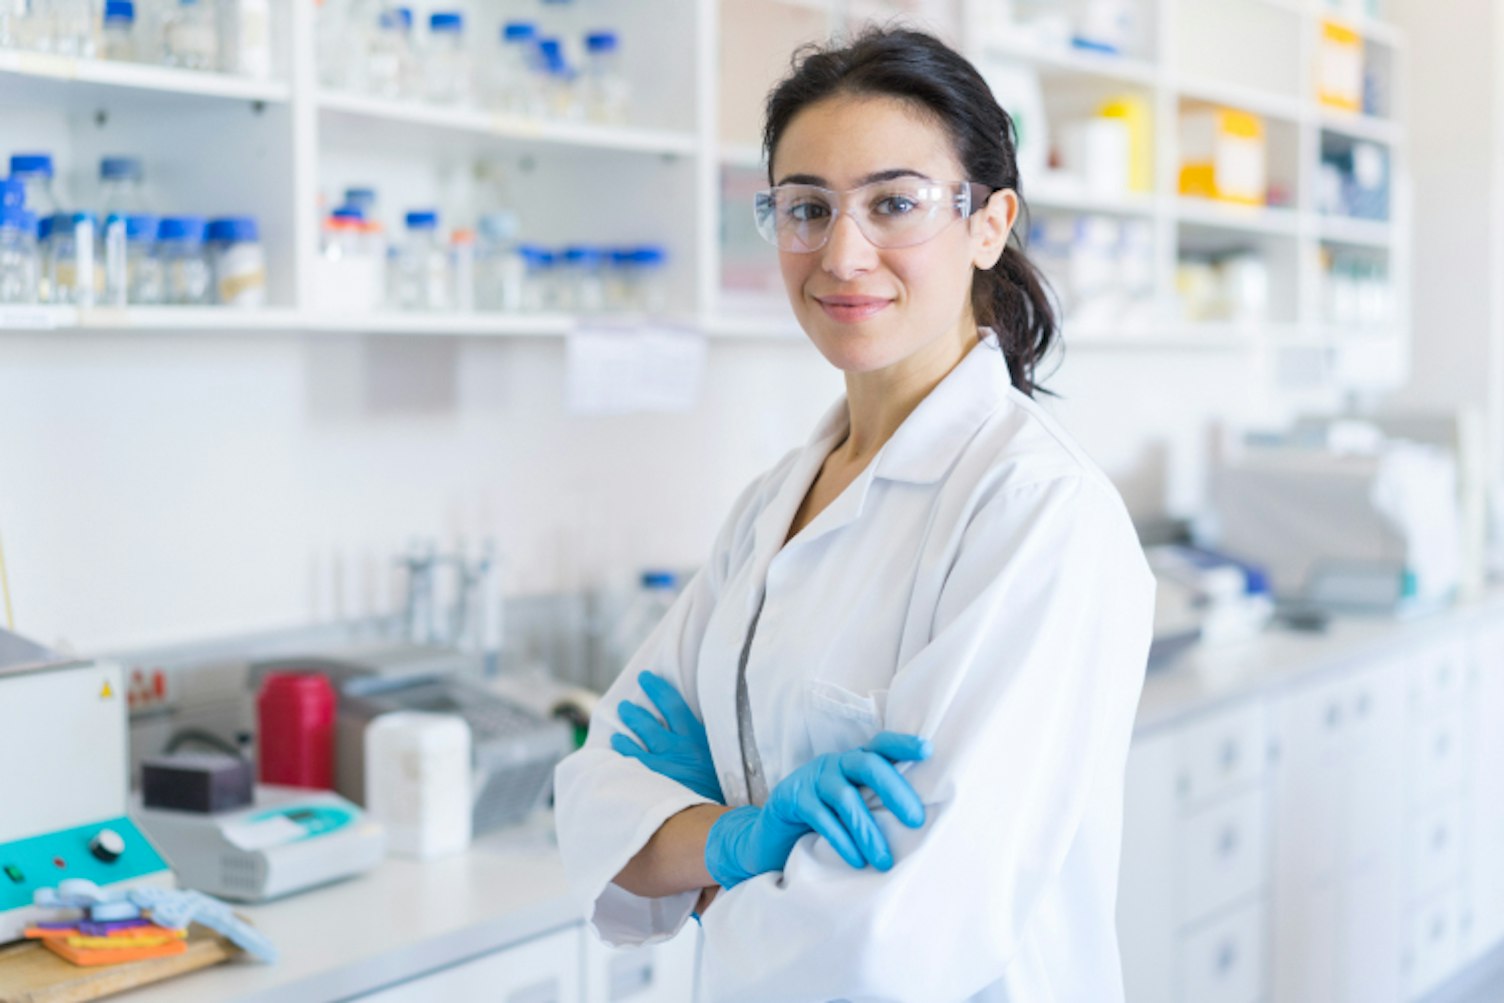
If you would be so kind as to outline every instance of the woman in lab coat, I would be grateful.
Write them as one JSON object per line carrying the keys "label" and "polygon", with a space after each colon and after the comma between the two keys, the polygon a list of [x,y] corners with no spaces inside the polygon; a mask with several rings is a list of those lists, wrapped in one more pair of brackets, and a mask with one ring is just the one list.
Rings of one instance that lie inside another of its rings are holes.
{"label": "woman in lab coat", "polygon": [[693,913],[703,925],[700,984],[707,1003],[860,1000],[1112,1003],[1123,998],[1114,923],[1125,760],[1151,634],[1153,580],[1114,486],[1033,398],[1035,365],[1057,338],[1054,313],[1014,231],[1022,207],[1011,122],[969,62],[927,34],[873,30],[846,47],[807,52],[768,98],[764,143],[772,188],[757,198],[759,228],[776,246],[791,305],[816,349],[844,374],[847,390],[807,440],[743,490],[703,568],[602,700],[585,744],[556,770],[557,833],[567,872],[594,931],[612,945],[651,943],[675,936]]}

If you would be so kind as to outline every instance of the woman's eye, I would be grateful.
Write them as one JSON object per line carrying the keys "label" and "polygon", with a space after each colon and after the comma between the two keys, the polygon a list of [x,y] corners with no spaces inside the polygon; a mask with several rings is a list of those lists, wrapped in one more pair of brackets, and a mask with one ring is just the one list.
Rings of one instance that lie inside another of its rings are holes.
{"label": "woman's eye", "polygon": [[874,212],[880,215],[894,216],[907,214],[918,207],[918,202],[906,196],[892,195],[880,199],[874,206]]}
{"label": "woman's eye", "polygon": [[790,206],[787,211],[788,218],[797,222],[809,222],[821,219],[828,215],[828,209],[823,203],[815,202],[802,202]]}

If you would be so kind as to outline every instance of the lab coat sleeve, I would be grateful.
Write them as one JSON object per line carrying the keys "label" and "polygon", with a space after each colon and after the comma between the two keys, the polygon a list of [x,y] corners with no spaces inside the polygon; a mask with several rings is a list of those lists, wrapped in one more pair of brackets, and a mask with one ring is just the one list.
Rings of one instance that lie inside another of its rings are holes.
{"label": "lab coat sleeve", "polygon": [[[964,999],[1007,976],[1042,894],[1060,873],[1098,779],[1115,773],[1119,787],[1152,633],[1153,580],[1121,501],[1108,484],[1075,473],[1001,491],[979,505],[965,526],[939,595],[929,641],[895,673],[888,695],[885,728],[931,738],[933,757],[901,768],[926,805],[926,824],[914,831],[879,806],[873,813],[895,852],[890,872],[850,868],[817,836],[801,839],[782,874],[765,874],[722,892],[703,915],[705,998],[713,1003],[861,999],[939,1002]],[[1101,873],[1115,879],[1115,848]]]}
{"label": "lab coat sleeve", "polygon": [[614,733],[632,734],[620,721],[617,708],[625,698],[651,710],[653,705],[636,681],[640,672],[649,668],[675,686],[703,721],[693,670],[707,622],[724,578],[732,551],[750,527],[750,515],[761,482],[755,482],[743,492],[716,541],[709,561],[691,580],[657,628],[629,662],[601,700],[592,717],[585,744],[562,761],[555,770],[555,822],[559,847],[573,896],[601,940],[614,946],[650,943],[674,937],[691,915],[699,890],[660,898],[639,897],[612,882],[615,876],[642,849],[667,819],[692,806],[715,803],[673,780],[656,773],[637,760],[617,754],[609,744]]}

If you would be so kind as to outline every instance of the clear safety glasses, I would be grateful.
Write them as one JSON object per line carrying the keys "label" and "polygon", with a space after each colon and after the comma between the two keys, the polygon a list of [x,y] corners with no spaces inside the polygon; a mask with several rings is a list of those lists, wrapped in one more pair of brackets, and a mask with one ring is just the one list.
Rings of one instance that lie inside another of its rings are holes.
{"label": "clear safety glasses", "polygon": [[842,211],[849,214],[868,241],[879,248],[904,248],[931,240],[956,219],[965,218],[984,205],[994,189],[975,182],[945,182],[909,177],[873,182],[841,192],[806,184],[784,184],[755,194],[754,211],[758,231],[770,243],[784,251],[806,253],[822,249]]}

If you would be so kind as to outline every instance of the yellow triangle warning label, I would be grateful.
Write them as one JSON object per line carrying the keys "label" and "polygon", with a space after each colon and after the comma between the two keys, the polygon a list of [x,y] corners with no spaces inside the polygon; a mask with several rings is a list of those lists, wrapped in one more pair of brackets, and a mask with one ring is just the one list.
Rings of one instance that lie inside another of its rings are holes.
{"label": "yellow triangle warning label", "polygon": [[113,697],[113,690],[107,679],[103,684],[100,694],[100,699],[109,699]]}

